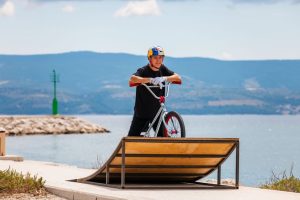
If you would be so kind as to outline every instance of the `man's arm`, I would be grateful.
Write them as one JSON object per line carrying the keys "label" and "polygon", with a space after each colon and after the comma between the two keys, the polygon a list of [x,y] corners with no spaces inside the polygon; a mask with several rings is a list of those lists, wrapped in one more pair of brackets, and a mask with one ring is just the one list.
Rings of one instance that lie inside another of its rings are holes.
{"label": "man's arm", "polygon": [[169,82],[181,82],[182,81],[180,76],[178,74],[174,73],[173,75],[169,76],[165,76],[166,80]]}
{"label": "man's arm", "polygon": [[150,78],[146,78],[134,75],[131,76],[129,81],[133,83],[149,83],[150,82]]}
{"label": "man's arm", "polygon": [[[146,77],[142,77],[134,75],[131,76],[129,81],[133,83],[150,83],[151,78]],[[182,81],[180,76],[178,74],[174,73],[173,75],[169,76],[164,76],[168,82],[180,82]]]}

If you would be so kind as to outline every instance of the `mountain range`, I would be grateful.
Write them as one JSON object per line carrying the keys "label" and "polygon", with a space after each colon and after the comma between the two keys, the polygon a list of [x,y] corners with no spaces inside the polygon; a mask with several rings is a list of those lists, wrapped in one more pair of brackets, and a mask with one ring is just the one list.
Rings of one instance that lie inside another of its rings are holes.
{"label": "mountain range", "polygon": [[[60,114],[132,114],[134,105],[135,89],[128,86],[128,79],[138,68],[147,64],[147,57],[143,56],[120,53],[100,53],[84,51],[55,54],[33,55],[0,55],[0,114],[50,114],[53,95],[53,85],[51,78],[54,69],[58,74],[57,93]],[[207,58],[193,57],[180,58],[166,57],[164,63],[172,70],[181,75],[183,81],[183,85],[172,85],[167,105],[169,110],[175,110],[183,114],[300,114],[300,60],[254,60],[232,61],[219,60]]]}

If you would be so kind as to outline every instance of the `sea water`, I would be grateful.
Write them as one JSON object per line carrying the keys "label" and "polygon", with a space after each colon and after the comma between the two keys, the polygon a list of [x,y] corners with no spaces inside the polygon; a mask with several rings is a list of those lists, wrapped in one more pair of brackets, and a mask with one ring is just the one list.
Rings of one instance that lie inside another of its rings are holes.
{"label": "sea water", "polygon": [[[272,174],[272,171],[279,175],[285,170],[288,175],[292,166],[294,175],[300,178],[300,116],[246,115],[183,115],[183,119],[185,123],[187,137],[199,137],[240,138],[240,184],[250,186],[257,186],[268,181]],[[115,149],[121,138],[127,135],[132,116],[126,115],[80,115],[79,117],[94,123],[100,124],[112,132],[105,134],[80,134],[58,135],[47,135],[25,136],[7,137],[7,154],[15,154],[20,155],[29,160],[33,160],[48,161],[67,164],[87,168],[97,168],[106,161]],[[222,178],[234,178],[235,174],[235,156],[234,154],[222,165]],[[209,177],[216,178],[216,172]]]}

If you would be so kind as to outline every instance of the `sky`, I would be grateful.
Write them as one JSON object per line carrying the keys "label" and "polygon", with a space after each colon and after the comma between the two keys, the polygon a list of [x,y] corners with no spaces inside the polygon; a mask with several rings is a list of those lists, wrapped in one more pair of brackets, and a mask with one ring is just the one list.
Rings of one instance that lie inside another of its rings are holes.
{"label": "sky", "polygon": [[274,59],[300,59],[300,0],[0,0],[0,54],[16,54],[21,55],[55,53],[74,51],[121,52],[139,55],[146,55],[148,48],[155,45],[161,45],[165,50],[167,56],[176,57],[204,57],[225,60],[251,60]]}

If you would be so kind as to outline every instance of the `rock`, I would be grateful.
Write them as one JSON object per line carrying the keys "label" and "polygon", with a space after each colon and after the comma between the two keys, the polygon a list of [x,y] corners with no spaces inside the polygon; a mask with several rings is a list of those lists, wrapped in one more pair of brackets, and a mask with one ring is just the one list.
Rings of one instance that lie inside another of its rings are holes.
{"label": "rock", "polygon": [[[234,179],[230,179],[226,178],[228,179],[223,179],[221,180],[221,184],[228,185],[235,185],[235,180]],[[211,183],[216,184],[217,182],[217,180],[215,179],[209,179],[204,182],[209,183]]]}
{"label": "rock", "polygon": [[7,135],[23,135],[46,134],[55,134],[86,133],[104,133],[110,131],[100,126],[86,121],[78,118],[66,116],[21,116],[19,117],[0,117],[0,133],[3,128]]}

